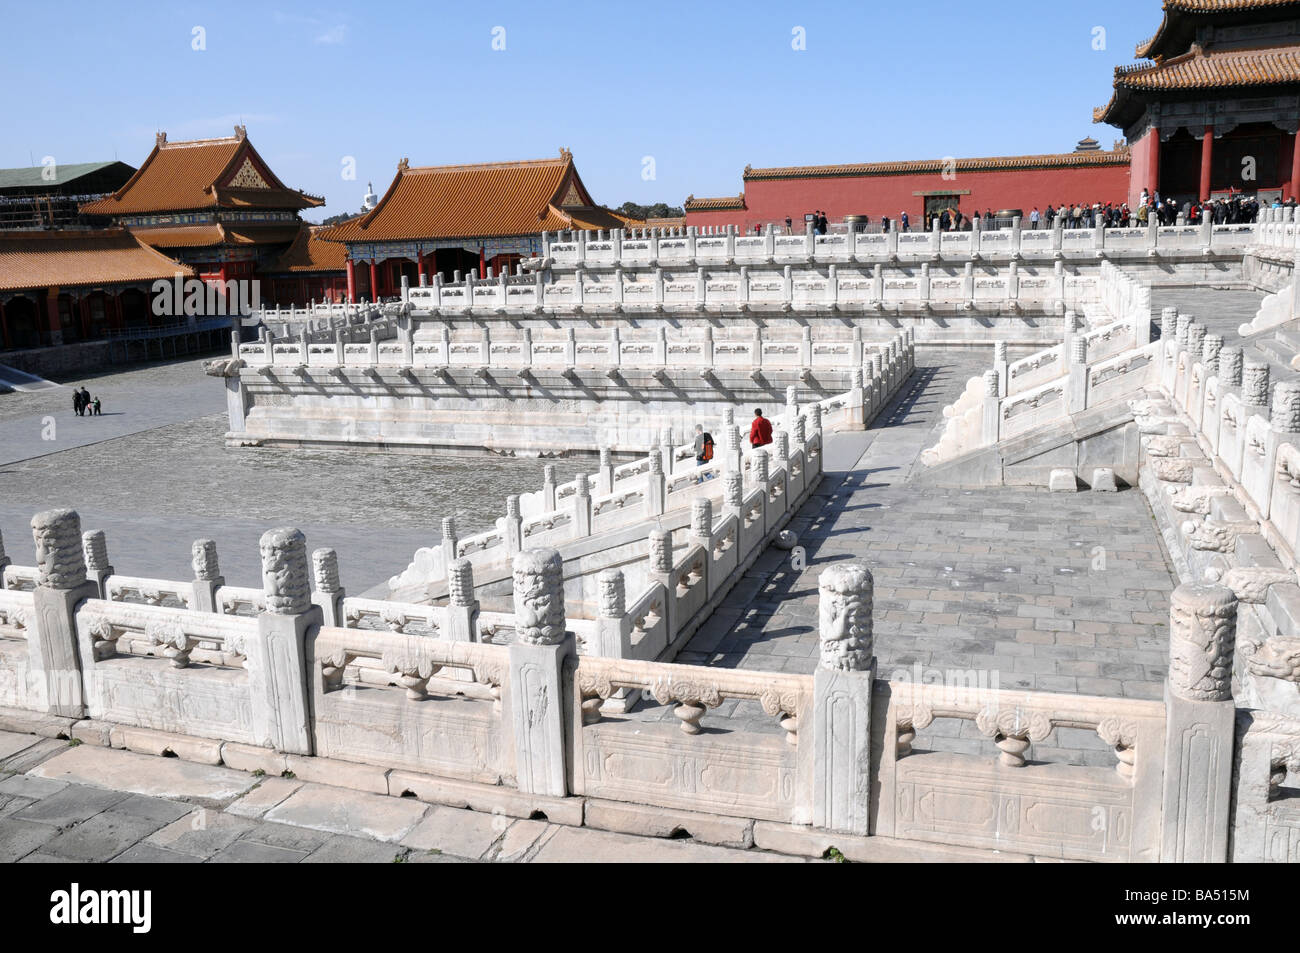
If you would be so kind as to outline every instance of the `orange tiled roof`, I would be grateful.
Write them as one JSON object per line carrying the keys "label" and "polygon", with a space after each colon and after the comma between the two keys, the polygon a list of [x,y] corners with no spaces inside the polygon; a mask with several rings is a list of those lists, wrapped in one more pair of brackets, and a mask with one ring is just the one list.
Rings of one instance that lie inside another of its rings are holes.
{"label": "orange tiled roof", "polygon": [[676,216],[672,217],[668,217],[648,218],[643,224],[631,226],[633,227],[644,228],[683,228],[686,226],[686,220],[684,216]]}
{"label": "orange tiled roof", "polygon": [[92,231],[16,231],[0,232],[0,290],[9,291],[53,287],[68,288],[144,282],[171,278],[178,273],[187,276],[194,275],[193,269],[176,262],[147,246],[125,229],[116,228]]}
{"label": "orange tiled roof", "polygon": [[743,193],[737,196],[710,198],[697,198],[692,195],[687,197],[684,207],[685,211],[728,210],[745,209],[745,199]]}
{"label": "orange tiled roof", "polygon": [[1115,91],[1108,105],[1094,109],[1094,122],[1115,122],[1127,97],[1123,95],[1126,90],[1145,91],[1184,90],[1261,86],[1300,83],[1300,46],[1289,46],[1205,51],[1196,46],[1188,53],[1167,60],[1116,68],[1114,81]]}
{"label": "orange tiled roof", "polygon": [[142,165],[125,185],[111,196],[82,205],[82,213],[95,215],[124,215],[221,207],[307,208],[323,205],[324,200],[286,187],[272,172],[238,126],[235,137],[168,143],[164,132],[159,134],[154,148]]}
{"label": "orange tiled roof", "polygon": [[1158,51],[1168,37],[1172,27],[1187,16],[1225,13],[1247,12],[1292,6],[1300,4],[1300,0],[1165,0],[1162,6],[1164,13],[1161,24],[1154,35],[1136,46],[1135,55],[1139,58],[1148,58]]}
{"label": "orange tiled roof", "polygon": [[213,223],[201,225],[131,227],[132,233],[151,246],[162,248],[206,247],[219,245],[270,244],[293,241],[299,231],[299,223],[279,223],[235,225]]}
{"label": "orange tiled roof", "polygon": [[893,175],[911,173],[938,173],[946,171],[983,171],[1121,165],[1129,163],[1129,152],[1125,149],[1117,151],[1098,151],[947,160],[943,159],[815,166],[779,167],[755,169],[747,166],[743,177],[746,181],[768,179]]}
{"label": "orange tiled roof", "polygon": [[558,159],[410,168],[404,158],[389,189],[369,213],[334,226],[322,236],[327,240],[343,242],[389,241],[526,235],[575,227],[574,220],[595,222],[609,215],[608,224],[588,226],[607,228],[621,227],[614,214],[595,205],[577,174],[570,152],[562,150]]}
{"label": "orange tiled roof", "polygon": [[331,226],[303,226],[292,245],[264,270],[268,273],[336,271],[341,272],[346,269],[347,250],[344,244],[322,240],[319,235]]}

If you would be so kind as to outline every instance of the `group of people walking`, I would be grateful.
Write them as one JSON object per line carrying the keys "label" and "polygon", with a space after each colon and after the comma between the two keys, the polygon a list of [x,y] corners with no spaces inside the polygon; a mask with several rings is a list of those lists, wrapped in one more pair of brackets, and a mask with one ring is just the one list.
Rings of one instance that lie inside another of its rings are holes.
{"label": "group of people walking", "polygon": [[[773,443],[771,420],[765,417],[761,408],[754,408],[754,419],[751,423],[749,438],[752,447],[756,448],[768,445]],[[695,425],[694,448],[697,466],[703,466],[713,460],[715,453],[715,445],[713,436],[704,430],[702,424]]]}
{"label": "group of people walking", "polygon": [[74,389],[73,403],[76,416],[101,415],[101,400],[96,396],[92,398],[86,388]]}

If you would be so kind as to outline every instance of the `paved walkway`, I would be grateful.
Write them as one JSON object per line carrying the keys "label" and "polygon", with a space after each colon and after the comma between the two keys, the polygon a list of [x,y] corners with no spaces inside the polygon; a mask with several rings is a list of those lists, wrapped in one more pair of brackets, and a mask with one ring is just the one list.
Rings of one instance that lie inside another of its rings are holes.
{"label": "paved walkway", "polygon": [[284,863],[627,862],[648,863],[805,862],[798,858],[764,851],[732,849],[688,841],[641,837],[476,812],[279,777],[260,777],[236,770],[0,731],[0,863],[136,862],[149,863]]}
{"label": "paved walkway", "polygon": [[[983,357],[920,351],[914,378],[869,432],[870,443],[847,474],[829,466],[821,488],[790,524],[807,553],[807,569],[793,570],[787,553],[768,551],[679,656],[681,662],[811,674],[817,663],[817,577],[832,561],[863,559],[875,574],[875,643],[881,677],[1150,699],[1160,699],[1166,667],[1168,595],[1176,585],[1144,497],[1134,489],[1115,494],[1050,494],[1044,489],[946,489],[907,483],[921,450],[936,441],[944,408],[983,367]],[[1093,733],[1063,729],[1030,754],[1041,759],[1113,765],[1113,756]],[[916,745],[972,752],[992,750],[970,722],[939,719]],[[735,717],[746,730],[779,730],[752,702],[727,702],[713,717]],[[651,707],[639,717],[672,717],[669,707]],[[830,464],[840,435],[832,435],[826,456]]]}

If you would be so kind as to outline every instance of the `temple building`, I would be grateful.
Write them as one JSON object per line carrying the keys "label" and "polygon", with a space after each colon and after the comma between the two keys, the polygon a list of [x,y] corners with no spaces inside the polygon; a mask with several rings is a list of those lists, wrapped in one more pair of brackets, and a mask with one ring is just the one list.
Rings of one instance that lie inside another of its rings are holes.
{"label": "temple building", "polygon": [[62,229],[92,224],[94,220],[81,216],[80,205],[107,196],[124,185],[136,171],[133,167],[118,161],[75,163],[59,165],[50,160],[48,164],[32,167],[0,170],[0,230],[23,229]]}
{"label": "temple building", "polygon": [[346,271],[346,247],[336,242],[326,241],[320,237],[330,226],[309,226],[301,229],[294,241],[284,253],[266,266],[263,272],[263,300],[274,305],[304,307],[313,302],[342,302],[347,292]]}
{"label": "temple building", "polygon": [[1293,197],[1300,188],[1300,150],[1295,147],[1300,120],[1300,0],[1164,0],[1162,21],[1154,36],[1137,46],[1136,56],[1146,61],[1116,69],[1111,101],[1094,111],[1094,120],[1120,128],[1131,146],[1133,164],[1127,201],[1133,204],[1144,187],[1183,202],[1235,192],[1257,193],[1262,200]]}
{"label": "temple building", "polygon": [[497,273],[524,258],[542,254],[542,232],[576,229],[610,229],[640,224],[596,204],[583,184],[568,150],[561,149],[559,158],[482,164],[413,167],[403,158],[387,191],[367,213],[328,229],[320,238],[346,245],[347,291],[352,300],[381,300],[399,295],[403,275],[414,286],[440,272],[449,281],[456,272],[476,271],[483,278],[490,267]]}
{"label": "temple building", "polygon": [[165,133],[159,133],[153,150],[130,180],[108,197],[82,205],[82,214],[107,217],[114,225],[126,227],[138,239],[191,267],[206,281],[254,279],[292,245],[305,225],[299,217],[303,209],[321,207],[325,200],[284,186],[249,141],[244,126],[236,126],[233,137],[169,143]]}
{"label": "temple building", "polygon": [[1078,148],[1073,152],[1003,157],[958,158],[831,165],[765,168],[746,167],[743,176],[744,190],[739,195],[721,198],[686,198],[686,222],[692,226],[736,225],[746,232],[790,219],[793,230],[802,231],[805,215],[820,209],[833,223],[849,216],[868,216],[873,223],[886,216],[896,222],[905,211],[914,229],[944,210],[957,210],[969,217],[976,211],[1022,210],[1026,218],[1035,206],[1044,210],[1049,203],[1122,202],[1129,190],[1129,151],[1121,142],[1112,149]]}
{"label": "temple building", "polygon": [[155,322],[150,305],[151,287],[157,279],[173,280],[177,274],[192,278],[193,270],[176,262],[147,245],[122,227],[92,230],[0,230],[0,343],[8,350],[74,343],[104,337],[109,330],[146,327]]}

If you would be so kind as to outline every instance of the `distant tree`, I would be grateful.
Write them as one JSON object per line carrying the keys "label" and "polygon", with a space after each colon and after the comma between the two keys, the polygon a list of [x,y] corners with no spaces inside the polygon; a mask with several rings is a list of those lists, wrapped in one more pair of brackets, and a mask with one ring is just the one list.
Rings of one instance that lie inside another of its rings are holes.
{"label": "distant tree", "polygon": [[642,205],[631,202],[626,202],[617,209],[620,214],[639,219],[680,217],[684,215],[682,207],[674,207],[661,202],[650,205]]}
{"label": "distant tree", "polygon": [[341,213],[327,217],[318,224],[325,225],[332,225],[337,224],[355,217],[362,213],[355,212],[353,213]]}

